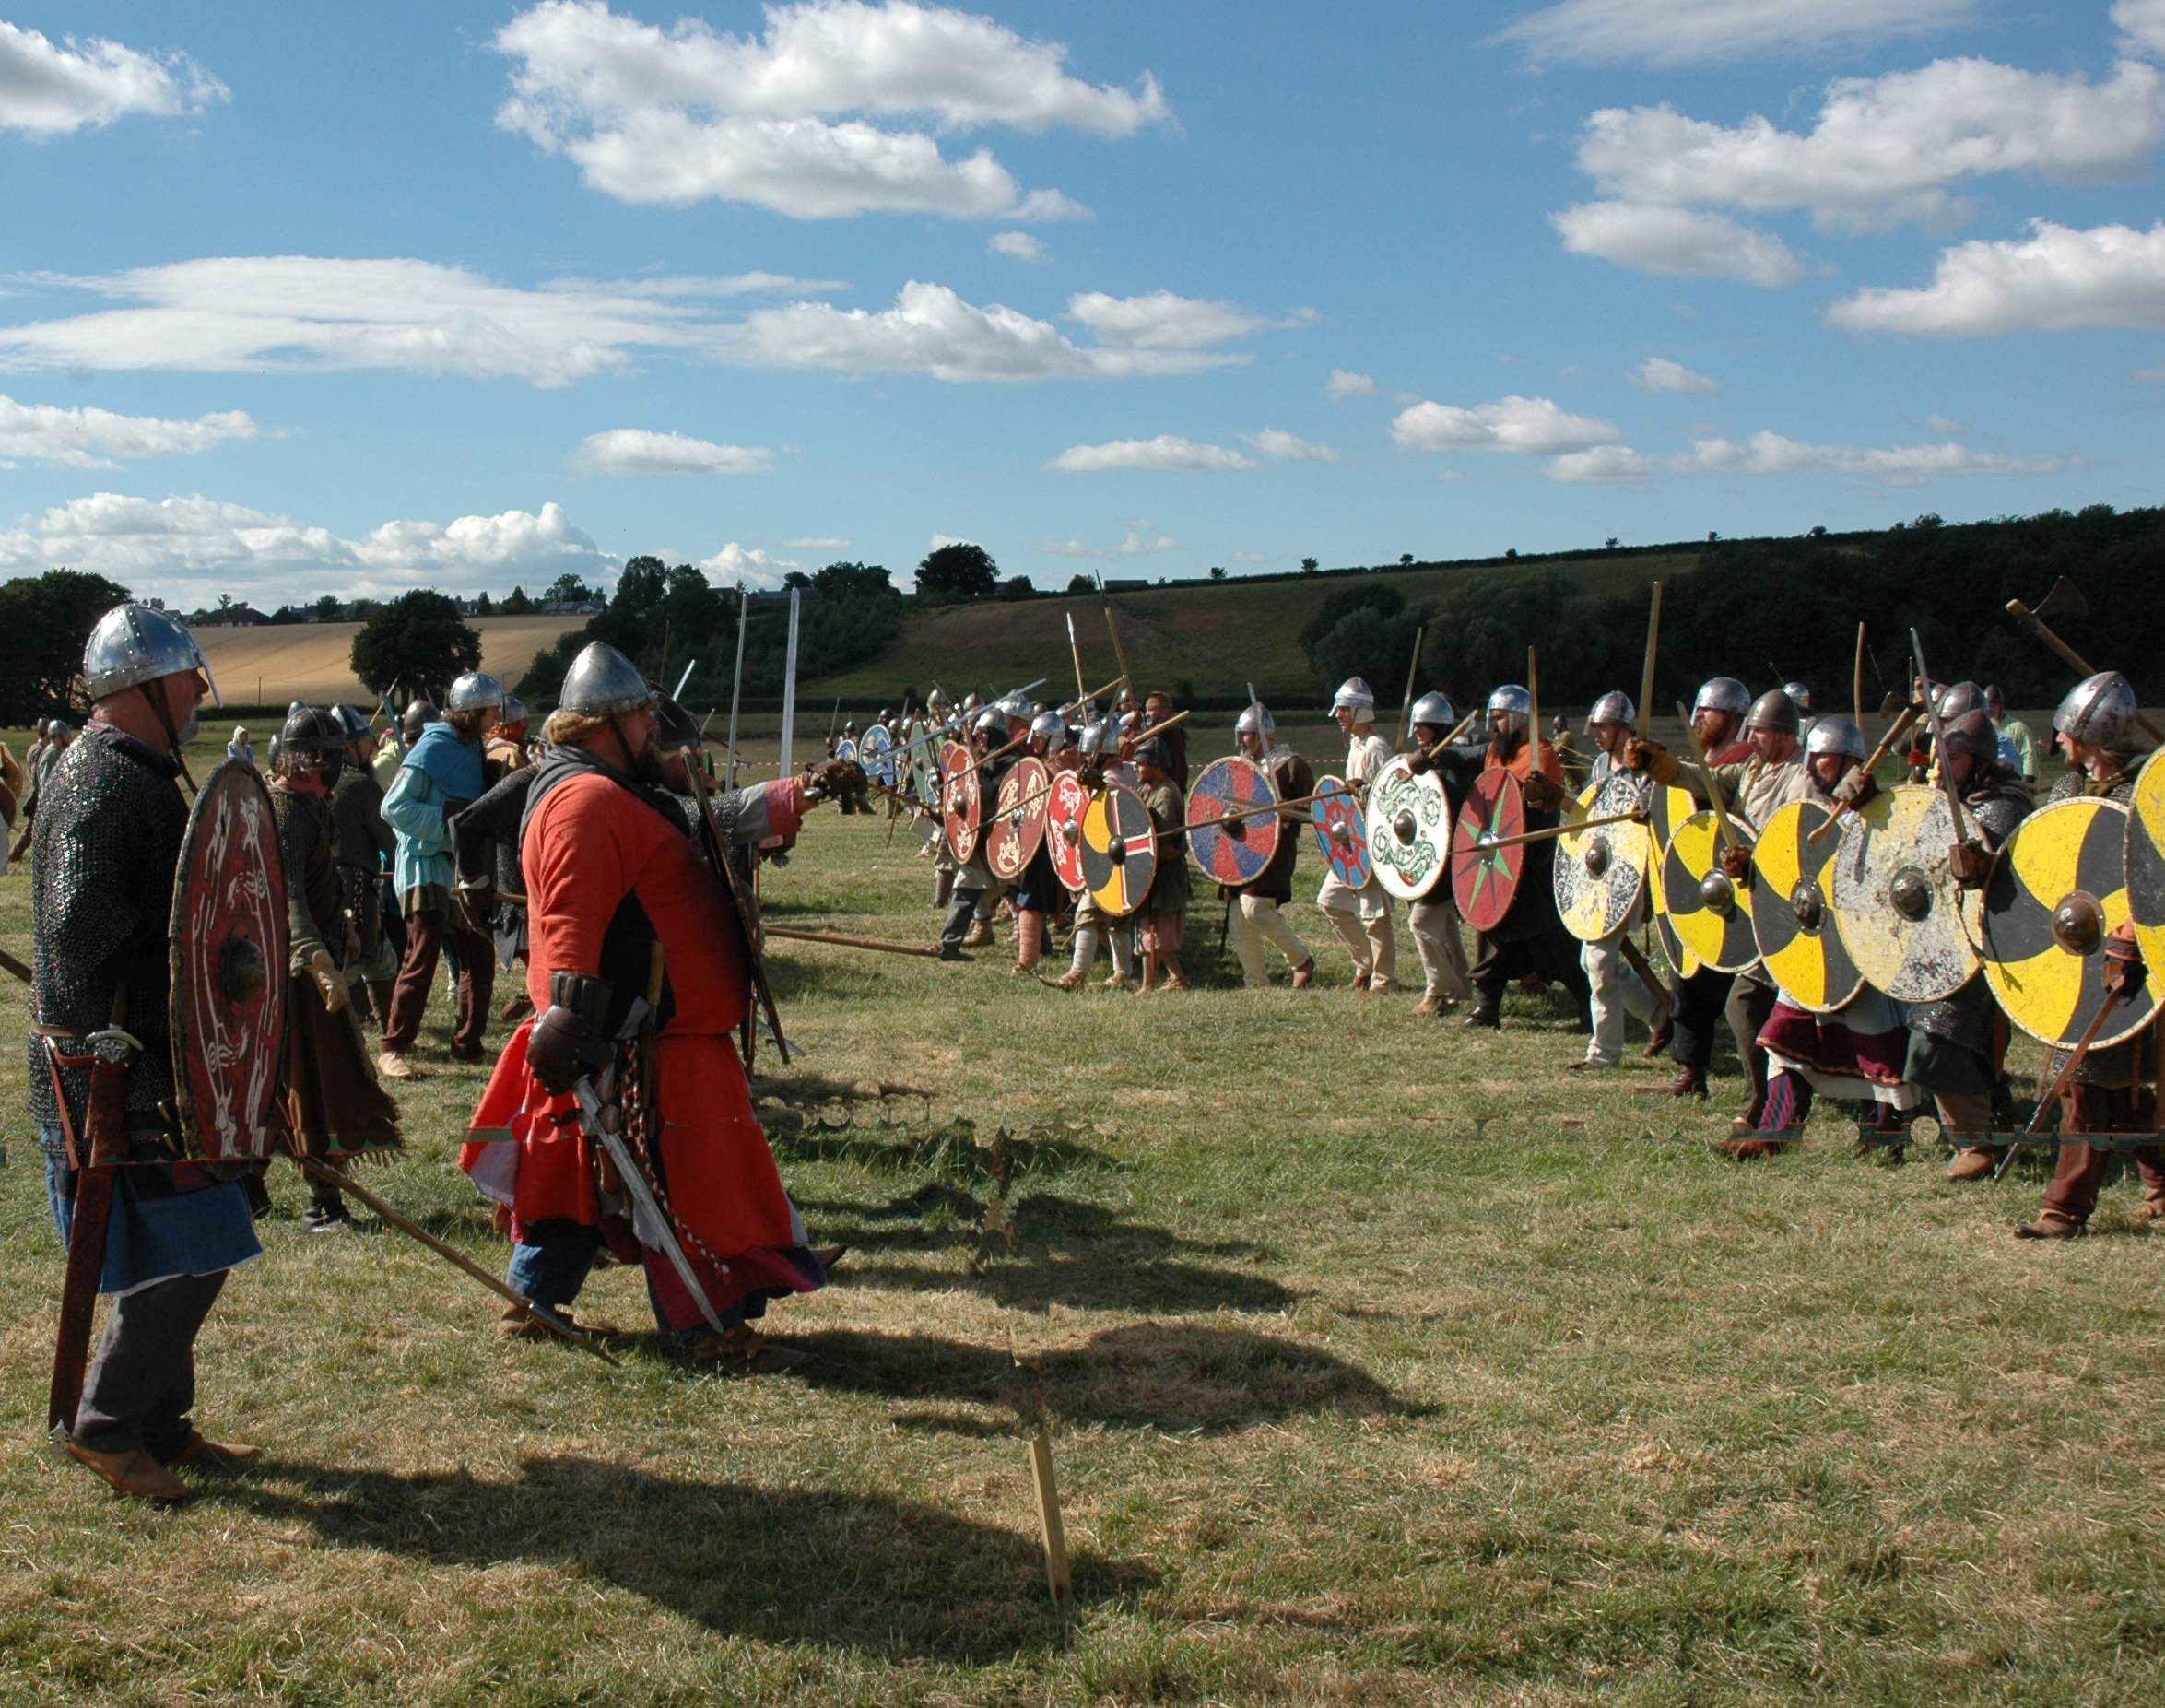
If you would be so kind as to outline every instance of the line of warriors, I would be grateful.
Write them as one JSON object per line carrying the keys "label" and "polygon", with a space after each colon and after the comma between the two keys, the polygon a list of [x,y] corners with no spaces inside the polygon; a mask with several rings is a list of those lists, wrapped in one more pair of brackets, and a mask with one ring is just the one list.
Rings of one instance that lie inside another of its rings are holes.
{"label": "line of warriors", "polygon": [[[1512,984],[1550,985],[1569,996],[1587,1047],[1570,1071],[1596,1077],[1621,1066],[1629,1019],[1647,1029],[1646,1056],[1669,1055],[1675,1076],[1646,1093],[1704,1101],[1720,1031],[1733,1036],[1745,1091],[1720,1150],[1744,1161],[1788,1148],[1821,1097],[1861,1105],[1871,1145],[1899,1150],[1913,1118],[1929,1109],[1955,1152],[1947,1175],[1957,1182],[1994,1175],[2006,1159],[2011,1026],[1982,968],[1930,1000],[1899,1002],[1863,981],[1833,1007],[1787,992],[1762,960],[1725,972],[1671,948],[1659,976],[1632,941],[1649,927],[1665,849],[1654,846],[1635,905],[1595,935],[1567,929],[1556,899],[1557,840],[1615,779],[1629,783],[1641,818],[1651,798],[1678,789],[1689,798],[1676,816],[1704,811],[1717,794],[1730,825],[1717,869],[1732,887],[1754,883],[1754,841],[1793,803],[1846,820],[1880,794],[1864,729],[1846,714],[1811,715],[1808,689],[1794,682],[1754,698],[1739,679],[1717,677],[1701,686],[1691,707],[1689,757],[1642,736],[1630,694],[1605,693],[1587,715],[1583,756],[1559,718],[1551,740],[1532,730],[1533,697],[1518,684],[1493,690],[1474,730],[1442,693],[1422,695],[1408,712],[1404,757],[1377,730],[1374,691],[1356,677],[1335,695],[1332,713],[1347,739],[1343,779],[1357,804],[1394,762],[1441,781],[1454,820],[1486,772],[1508,772],[1524,799],[1524,865],[1507,909],[1477,932],[1470,963],[1450,862],[1409,901],[1408,919],[1424,980],[1417,1012],[1438,1017],[1462,1008],[1465,1029],[1500,1030]],[[1013,911],[1018,975],[1037,972],[1054,922],[1073,907],[1073,963],[1052,984],[1079,988],[1103,949],[1113,960],[1107,984],[1183,989],[1179,946],[1192,890],[1181,844],[1196,821],[1185,809],[1189,746],[1164,694],[1074,727],[1018,695],[955,712],[936,700],[921,725],[891,725],[897,743],[959,727],[990,799],[1006,770],[1029,756],[1079,775],[1093,793],[1113,778],[1134,784],[1147,805],[1159,856],[1150,891],[1124,919],[1059,882],[1047,838],[1018,879],[1005,884],[989,870],[984,837],[959,861],[930,801],[916,804],[946,916],[941,954],[992,944],[995,908]],[[1964,681],[1930,689],[1938,736],[1921,719],[1904,757],[1912,784],[1930,779],[1961,802],[1961,833],[1944,852],[1953,883],[1974,897],[1994,876],[1996,854],[2039,802],[2036,739],[1994,689]],[[2146,1025],[2103,1048],[2053,1053],[2048,1087],[2073,1063],[2058,1107],[2059,1168],[2023,1238],[2069,1238],[2084,1232],[2116,1149],[2079,1137],[2156,1133],[2156,1034]],[[1258,702],[1237,719],[1236,751],[1268,776],[1284,824],[1266,867],[1252,880],[1218,889],[1246,985],[1267,985],[1266,944],[1285,956],[1297,989],[1313,982],[1316,960],[1284,914],[1318,781]],[[2104,671],[2077,685],[2054,715],[2055,742],[2067,765],[2048,800],[2132,800],[2140,758],[2137,701],[2124,676]],[[1351,883],[1333,866],[1314,897],[1352,960],[1351,990],[1377,996],[1400,989],[1393,896],[1373,871]],[[2118,1004],[2141,1000],[2146,972],[2131,927],[2096,933]],[[2165,1218],[2165,1146],[2133,1145],[2147,1217]]]}
{"label": "line of warriors", "polygon": [[[206,807],[226,808],[217,837],[241,851],[230,894],[247,893],[250,863],[283,868],[285,901],[284,1019],[265,1131],[298,1164],[346,1168],[400,1148],[399,1113],[381,1079],[406,1076],[440,951],[457,957],[453,1056],[487,1060],[480,1040],[495,970],[523,964],[527,1013],[498,1054],[459,1160],[511,1239],[505,1334],[559,1333],[593,1269],[610,1263],[642,1266],[659,1334],[688,1359],[753,1372],[790,1368],[809,1356],[757,1332],[769,1302],[818,1289],[840,1250],[812,1250],[752,1109],[757,925],[736,904],[748,850],[787,843],[825,791],[817,775],[708,793],[697,724],[615,650],[596,642],[574,659],[539,743],[525,750],[500,683],[477,672],[453,682],[443,708],[409,710],[407,736],[373,755],[366,721],[349,709],[293,707],[270,750],[267,779],[211,773],[194,814],[181,785],[210,674],[188,629],[162,609],[130,603],[100,618],[84,653],[89,721],[43,772],[30,836],[33,1018],[26,1039],[29,1090],[59,1235],[112,1306],[74,1400],[60,1408],[67,1313],[55,1360],[55,1443],[122,1493],[173,1501],[191,1492],[178,1470],[218,1473],[260,1453],[194,1428],[195,1338],[231,1270],[258,1257],[265,1162],[218,1151],[218,1113],[184,1105],[183,1064],[199,1042],[175,1035],[174,969],[194,951],[173,938],[179,870]],[[405,958],[384,953],[379,889],[391,862]],[[303,1225],[333,1228],[346,1216],[337,1192],[318,1188]],[[101,1231],[74,1215],[88,1183],[109,1206]],[[348,840],[347,802],[370,803],[366,845]],[[372,999],[384,1027],[374,1046],[363,1038],[359,1008]],[[251,793],[271,811],[250,830]]]}

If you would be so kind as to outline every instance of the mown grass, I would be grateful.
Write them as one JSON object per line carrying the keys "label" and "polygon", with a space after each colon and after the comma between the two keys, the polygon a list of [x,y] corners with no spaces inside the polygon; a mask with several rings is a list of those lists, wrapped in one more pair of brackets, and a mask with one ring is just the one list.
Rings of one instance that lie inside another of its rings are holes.
{"label": "mown grass", "polygon": [[[2165,1627],[2154,1495],[2165,1417],[2154,1243],[2126,1186],[2112,1187],[2088,1242],[2040,1249],[2008,1238],[2038,1186],[1952,1187],[1927,1156],[1896,1168],[1859,1160],[1831,1120],[1793,1155],[1742,1170],[1708,1154],[1737,1090],[1727,1077],[1705,1113],[1635,1097],[1653,1063],[1590,1086],[1560,1070],[1582,1052],[1560,1006],[1514,992],[1505,1033],[1477,1038],[1339,989],[1347,963],[1312,907],[1293,914],[1323,961],[1318,989],[1242,993],[1216,959],[1216,920],[1194,918],[1191,996],[1069,995],[1005,974],[1006,947],[966,968],[794,945],[773,967],[798,1065],[759,1064],[777,1152],[814,1237],[853,1246],[833,1288],[777,1310],[771,1326],[820,1355],[802,1376],[736,1381],[698,1373],[637,1337],[616,1372],[565,1348],[497,1341],[492,1299],[395,1234],[302,1235],[299,1183],[280,1169],[264,1260],[236,1275],[203,1337],[201,1421],[270,1455],[172,1512],[122,1504],[38,1444],[60,1261],[21,1108],[21,1058],[0,1066],[9,1152],[0,1183],[0,1701],[10,1702],[2137,1702],[2155,1700]],[[923,940],[934,935],[928,867],[880,822],[821,814],[767,895],[794,923]],[[410,1151],[373,1174],[379,1188],[492,1266],[504,1255],[453,1159],[483,1074],[450,1064],[435,1013],[429,1078],[400,1090]],[[1053,1422],[1077,1581],[1071,1608],[1048,1598],[1023,1448],[1041,1396]],[[583,1309],[635,1331],[649,1321],[636,1274],[600,1272]],[[0,943],[25,950],[24,879],[0,878]]]}

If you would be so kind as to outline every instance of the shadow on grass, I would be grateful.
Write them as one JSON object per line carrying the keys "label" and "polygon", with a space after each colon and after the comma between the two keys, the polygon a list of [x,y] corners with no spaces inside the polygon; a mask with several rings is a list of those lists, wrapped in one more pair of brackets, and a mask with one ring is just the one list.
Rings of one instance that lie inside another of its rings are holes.
{"label": "shadow on grass", "polygon": [[[1062,1645],[1068,1620],[1048,1598],[1041,1549],[1034,1534],[967,1520],[924,1504],[814,1490],[671,1478],[574,1455],[529,1457],[512,1480],[494,1480],[465,1470],[416,1475],[265,1461],[241,1480],[222,1481],[205,1497],[274,1521],[305,1523],[327,1545],[392,1553],[436,1565],[488,1568],[508,1561],[563,1568],[629,1592],[723,1635],[983,1663]],[[1156,1579],[1149,1567],[1080,1551],[1070,1556],[1077,1609],[1136,1595]]]}
{"label": "shadow on grass", "polygon": [[[1294,1340],[1238,1328],[1189,1324],[1143,1323],[1103,1331],[1081,1346],[1045,1351],[1039,1360],[1047,1401],[1055,1414],[1074,1423],[1218,1434],[1297,1416],[1334,1411],[1351,1416],[1412,1415],[1411,1409],[1365,1372],[1328,1353]],[[1035,1419],[1035,1380],[1006,1350],[923,1336],[840,1331],[790,1336],[791,1342],[817,1349],[819,1360],[799,1372],[810,1387],[903,1400],[962,1402],[1009,1408],[1020,1418]],[[995,1432],[978,1419],[923,1411],[904,1419],[909,1426],[980,1434]]]}

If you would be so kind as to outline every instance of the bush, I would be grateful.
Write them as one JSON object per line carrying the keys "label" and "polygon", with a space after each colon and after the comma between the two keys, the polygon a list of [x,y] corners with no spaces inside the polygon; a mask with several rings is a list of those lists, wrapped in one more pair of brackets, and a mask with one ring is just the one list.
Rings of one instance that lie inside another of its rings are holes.
{"label": "bush", "polygon": [[354,673],[370,690],[381,694],[398,682],[411,691],[441,693],[456,676],[477,669],[482,650],[477,633],[463,620],[453,599],[431,589],[415,589],[380,607],[367,621],[352,643],[349,661]]}
{"label": "bush", "polygon": [[1356,611],[1371,610],[1386,619],[1398,616],[1406,607],[1404,595],[1393,587],[1382,583],[1342,588],[1327,595],[1314,618],[1300,630],[1300,645],[1321,675],[1331,676],[1334,672],[1323,665],[1318,643],[1346,618]]}
{"label": "bush", "polygon": [[917,592],[948,599],[970,600],[991,596],[997,590],[999,579],[996,562],[981,546],[965,541],[939,547],[920,562],[915,580]]}
{"label": "bush", "polygon": [[0,630],[10,639],[0,667],[0,721],[18,726],[51,716],[79,717],[88,707],[79,680],[84,646],[100,616],[130,597],[129,590],[96,574],[60,569],[38,576],[12,579],[0,587]]}

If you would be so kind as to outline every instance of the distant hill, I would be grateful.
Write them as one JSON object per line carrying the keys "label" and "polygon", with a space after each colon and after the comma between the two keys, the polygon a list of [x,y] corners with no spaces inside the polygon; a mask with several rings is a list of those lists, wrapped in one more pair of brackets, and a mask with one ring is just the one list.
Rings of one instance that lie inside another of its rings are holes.
{"label": "distant hill", "polygon": [[[359,623],[324,623],[200,629],[194,631],[228,702],[277,706],[299,700],[319,704],[339,701],[369,705],[374,699],[353,675],[348,658]],[[513,684],[532,664],[535,654],[550,648],[563,632],[580,628],[589,619],[582,614],[467,618],[483,642],[482,667]]]}

